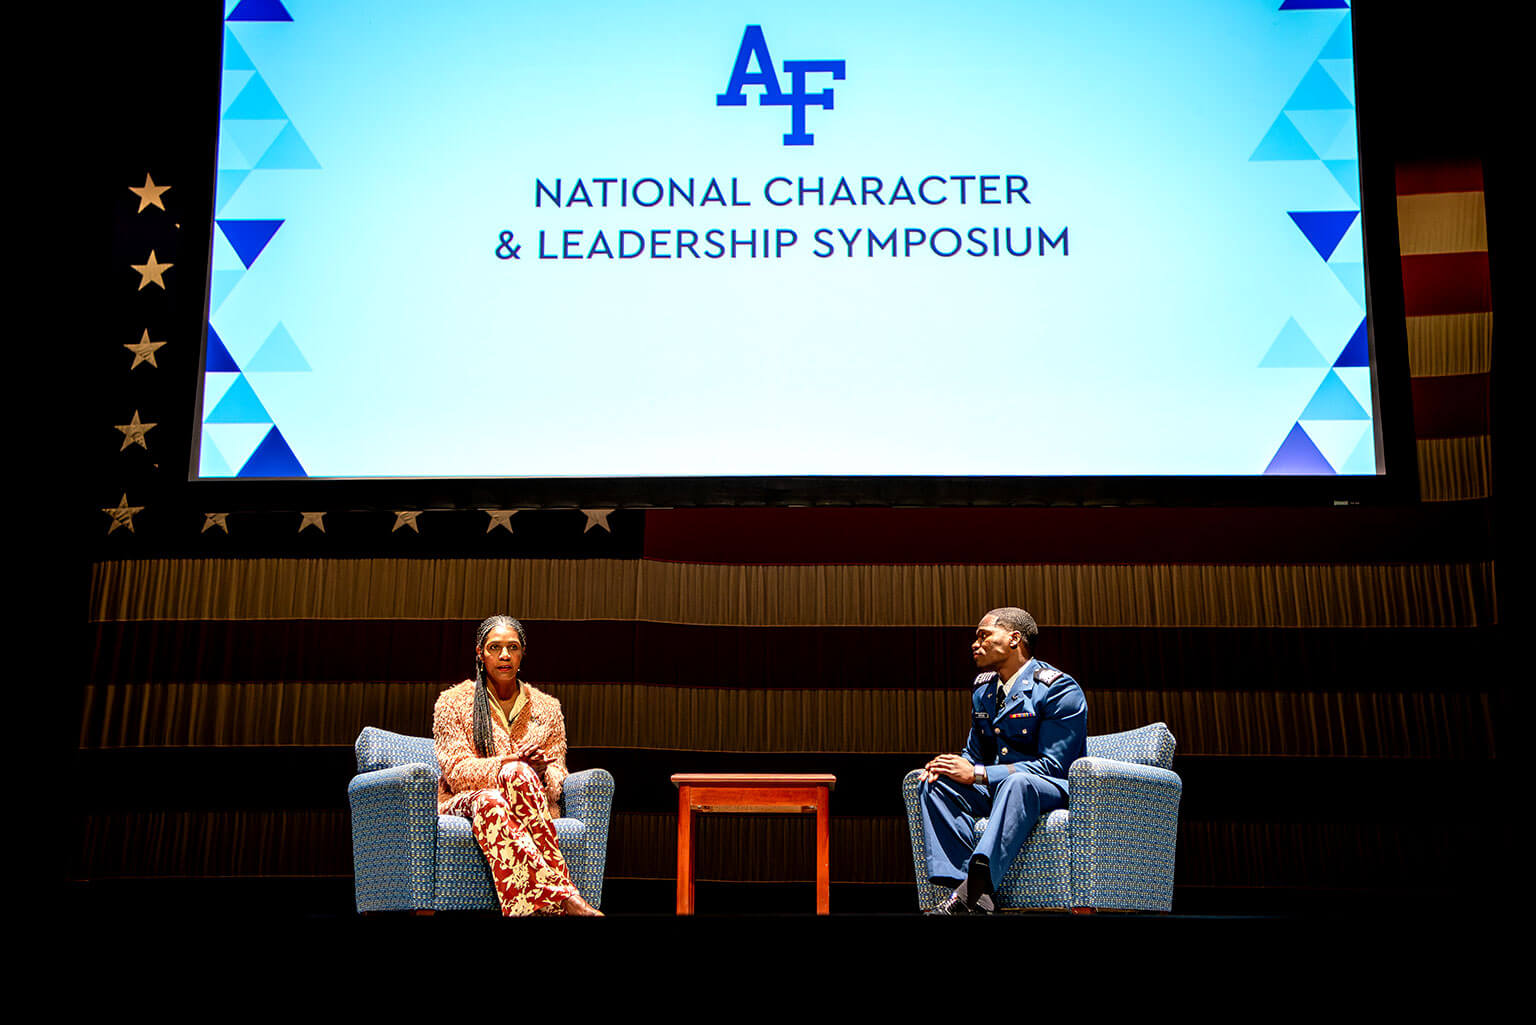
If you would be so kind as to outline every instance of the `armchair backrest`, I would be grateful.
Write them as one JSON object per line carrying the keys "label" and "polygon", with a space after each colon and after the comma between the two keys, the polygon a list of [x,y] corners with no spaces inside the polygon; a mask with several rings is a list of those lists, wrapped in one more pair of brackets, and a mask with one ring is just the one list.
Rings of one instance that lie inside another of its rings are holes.
{"label": "armchair backrest", "polygon": [[1171,769],[1176,740],[1164,722],[1157,722],[1140,728],[1119,733],[1088,737],[1086,743],[1087,755],[1168,769]]}
{"label": "armchair backrest", "polygon": [[437,775],[439,771],[432,738],[401,735],[369,726],[363,729],[354,745],[358,772],[366,772],[418,763],[426,765]]}

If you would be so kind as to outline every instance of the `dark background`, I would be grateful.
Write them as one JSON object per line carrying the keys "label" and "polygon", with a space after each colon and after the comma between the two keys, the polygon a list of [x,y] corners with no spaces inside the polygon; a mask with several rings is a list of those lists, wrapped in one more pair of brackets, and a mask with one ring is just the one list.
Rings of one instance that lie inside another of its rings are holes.
{"label": "dark background", "polygon": [[[235,500],[185,483],[203,313],[218,75],[218,9],[191,17],[173,7],[94,15],[85,76],[55,90],[89,130],[66,148],[84,224],[56,341],[38,347],[37,389],[52,400],[27,427],[42,489],[25,507],[22,563],[35,563],[35,637],[23,637],[50,757],[44,788],[69,787],[70,825],[48,867],[80,909],[187,910],[216,906],[275,916],[350,914],[350,853],[344,789],[353,767],[346,740],[309,744],[103,743],[101,685],[289,681],[297,661],[316,680],[426,691],[464,674],[454,647],[471,622],[377,623],[358,644],[393,647],[389,658],[328,664],[334,624],[314,621],[298,640],[275,621],[164,623],[95,621],[88,605],[93,568],[123,560],[478,556],[835,563],[1006,561],[955,543],[999,525],[949,510],[942,552],[932,531],[909,544],[872,509],[862,525],[827,519],[851,510],[805,510],[801,520],[753,521],[755,542],[743,540],[740,510],[703,511],[680,546],[664,513],[621,510],[611,534],[578,532],[581,521],[571,508],[519,513],[514,536],[485,537],[480,505],[519,505],[517,491],[502,484],[272,487]],[[1011,521],[1044,532],[1034,544],[1060,564],[1501,565],[1495,590],[1468,599],[1491,614],[1476,626],[1418,626],[1429,595],[1401,594],[1402,625],[1189,630],[1098,625],[1048,633],[1051,659],[1094,687],[1140,674],[1152,707],[1189,693],[1192,708],[1233,717],[1225,742],[1190,745],[1188,738],[1223,736],[1221,724],[1168,721],[1182,743],[1174,767],[1185,779],[1175,911],[1237,913],[1399,907],[1428,900],[1466,905],[1495,888],[1508,866],[1509,835],[1498,814],[1510,792],[1509,685],[1501,667],[1501,627],[1521,598],[1508,594],[1505,362],[1512,311],[1498,306],[1493,367],[1472,384],[1473,399],[1445,399],[1466,381],[1414,379],[1408,403],[1418,448],[1444,437],[1487,439],[1482,493],[1455,501],[1404,499],[1340,509],[1294,498],[1230,509],[1221,495],[1115,494],[1141,518],[1092,521],[1100,495],[1026,493],[1013,501],[1061,505],[1057,519]],[[1496,26],[1474,9],[1412,2],[1363,5],[1357,16],[1362,144],[1377,168],[1478,168],[1486,198],[1492,295],[1512,294],[1499,259],[1507,185],[1495,128],[1508,106]],[[924,751],[782,753],[576,746],[571,765],[604,764],[620,780],[605,906],[613,912],[669,909],[671,771],[776,769],[838,772],[836,839],[868,860],[834,867],[834,909],[900,912],[912,906],[895,783]],[[731,653],[761,646],[755,627],[681,628],[617,621],[590,626],[551,620],[530,623],[536,639],[577,645],[619,633],[619,663],[550,683],[669,682],[702,646],[718,686],[759,694],[780,678]],[[810,898],[807,823],[750,820],[705,828],[701,852],[701,910],[771,909]],[[1301,725],[1289,747],[1266,747],[1249,734],[1256,694],[1360,694],[1335,726],[1351,743],[1331,754],[1320,723]],[[892,651],[920,650],[925,678],[964,702],[966,628],[908,628]],[[861,671],[866,644],[816,643],[811,631],[776,667],[831,686]],[[133,370],[122,346],[147,326],[166,346],[155,371]],[[156,423],[148,449],[120,450],[117,430],[135,408]],[[148,247],[175,264],[166,290],[133,288]],[[107,534],[102,512],[123,494],[145,509],[134,529]],[[435,507],[421,536],[388,532],[389,509]],[[144,172],[171,186],[164,211],[135,212]],[[231,536],[199,532],[205,508],[246,510]],[[332,508],[326,535],[291,533],[294,509]],[[397,721],[357,721],[425,734],[419,695]],[[784,856],[771,870],[743,868],[741,856],[770,844]],[[233,652],[214,667],[183,656],[191,649]],[[569,494],[570,506],[612,496]],[[174,736],[177,711],[156,722]]]}

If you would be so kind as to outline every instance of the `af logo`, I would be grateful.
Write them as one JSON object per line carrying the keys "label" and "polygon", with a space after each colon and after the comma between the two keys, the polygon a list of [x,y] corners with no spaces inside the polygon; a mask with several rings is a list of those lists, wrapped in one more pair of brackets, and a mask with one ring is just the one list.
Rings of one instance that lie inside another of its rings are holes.
{"label": "af logo", "polygon": [[[716,106],[744,106],[748,101],[742,91],[747,84],[762,86],[758,105],[791,106],[791,131],[783,135],[783,144],[787,146],[808,146],[814,144],[815,136],[806,130],[806,112],[809,105],[832,111],[834,107],[834,91],[830,87],[813,93],[806,93],[806,76],[811,73],[830,73],[837,82],[845,79],[845,60],[785,60],[782,69],[790,76],[791,90],[786,94],[782,89],[760,25],[748,25],[745,29],[726,91],[716,96]],[[757,71],[748,70],[755,57]]]}

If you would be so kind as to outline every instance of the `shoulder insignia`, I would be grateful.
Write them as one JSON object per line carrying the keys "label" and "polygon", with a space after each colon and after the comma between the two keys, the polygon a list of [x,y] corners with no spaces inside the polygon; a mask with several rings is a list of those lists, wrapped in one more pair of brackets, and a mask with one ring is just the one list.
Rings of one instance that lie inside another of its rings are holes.
{"label": "shoulder insignia", "polygon": [[1034,681],[1048,685],[1053,684],[1059,679],[1065,675],[1062,671],[1054,668],[1038,667],[1034,674]]}

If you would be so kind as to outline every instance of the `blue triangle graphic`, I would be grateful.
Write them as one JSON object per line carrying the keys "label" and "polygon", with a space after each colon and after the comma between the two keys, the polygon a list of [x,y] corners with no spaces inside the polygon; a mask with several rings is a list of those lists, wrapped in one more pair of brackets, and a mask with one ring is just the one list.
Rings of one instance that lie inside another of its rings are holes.
{"label": "blue triangle graphic", "polygon": [[204,423],[271,423],[272,419],[265,409],[243,373],[229,388],[214,410],[205,416]]}
{"label": "blue triangle graphic", "polygon": [[1298,85],[1285,105],[1283,110],[1326,110],[1351,109],[1353,105],[1325,69],[1315,62]]}
{"label": "blue triangle graphic", "polygon": [[280,322],[253,357],[249,360],[245,369],[249,372],[289,372],[308,371],[312,369],[284,326]]}
{"label": "blue triangle graphic", "polygon": [[1328,362],[1293,318],[1289,318],[1259,364],[1263,368],[1307,368],[1328,366]]}
{"label": "blue triangle graphic", "polygon": [[254,75],[223,114],[224,120],[286,120],[288,116],[259,73]]}
{"label": "blue triangle graphic", "polygon": [[233,220],[223,219],[216,222],[244,265],[248,269],[269,243],[284,222],[283,220]]}
{"label": "blue triangle graphic", "polygon": [[1331,149],[1341,133],[1353,126],[1353,116],[1351,112],[1343,110],[1299,110],[1286,112],[1285,116],[1293,123],[1314,152],[1320,155]]}
{"label": "blue triangle graphic", "polygon": [[241,468],[238,477],[307,477],[305,471],[281,433],[274,425],[260,444]]}
{"label": "blue triangle graphic", "polygon": [[1317,64],[1330,76],[1341,92],[1353,106],[1355,93],[1354,70],[1352,58],[1334,59],[1319,58]]}
{"label": "blue triangle graphic", "polygon": [[1374,432],[1368,430],[1356,448],[1339,468],[1340,474],[1357,474],[1374,475],[1377,471],[1374,444]]}
{"label": "blue triangle graphic", "polygon": [[257,169],[317,169],[321,166],[296,129],[290,121],[256,164]]}
{"label": "blue triangle graphic", "polygon": [[1345,384],[1331,370],[1298,420],[1349,420],[1370,419],[1369,414],[1364,410]]}
{"label": "blue triangle graphic", "polygon": [[233,289],[244,276],[244,270],[216,270],[212,272],[210,289],[211,309],[217,311]]}
{"label": "blue triangle graphic", "polygon": [[205,372],[239,372],[240,368],[227,349],[211,325],[209,325],[207,333]]}
{"label": "blue triangle graphic", "polygon": [[1356,204],[1360,203],[1361,198],[1357,160],[1325,160],[1324,164],[1334,178]]}
{"label": "blue triangle graphic", "polygon": [[1280,475],[1333,475],[1335,471],[1298,422],[1293,427],[1265,470],[1265,474]]}
{"label": "blue triangle graphic", "polygon": [[201,441],[199,455],[199,477],[231,477],[235,475],[233,470],[219,451],[208,431],[201,431]]}
{"label": "blue triangle graphic", "polygon": [[1346,288],[1357,305],[1363,310],[1366,306],[1365,297],[1365,278],[1363,262],[1332,262],[1327,265],[1333,272],[1342,285]]}
{"label": "blue triangle graphic", "polygon": [[1351,21],[1345,17],[1319,55],[1319,59],[1344,59],[1353,57]]}
{"label": "blue triangle graphic", "polygon": [[242,0],[227,17],[226,21],[272,22],[293,21],[292,17],[279,0]]}
{"label": "blue triangle graphic", "polygon": [[[220,123],[221,166],[232,169],[252,167],[265,152],[288,122],[284,119],[246,120],[225,120]],[[236,161],[233,154],[225,155],[223,151],[225,142],[231,143],[242,159]]]}
{"label": "blue triangle graphic", "polygon": [[1318,158],[1316,153],[1282,112],[1248,160],[1255,161],[1310,160]]}
{"label": "blue triangle graphic", "polygon": [[1325,261],[1330,257],[1340,241],[1358,216],[1359,211],[1334,211],[1300,212],[1292,211],[1288,214],[1310,243]]}
{"label": "blue triangle graphic", "polygon": [[1366,322],[1363,318],[1356,330],[1334,363],[1333,367],[1364,367],[1369,366],[1369,348]]}
{"label": "blue triangle graphic", "polygon": [[230,30],[226,27],[223,46],[223,69],[228,70],[256,70],[253,62]]}
{"label": "blue triangle graphic", "polygon": [[216,212],[222,210],[249,175],[249,170],[221,170],[217,172],[216,189]]}
{"label": "blue triangle graphic", "polygon": [[1285,0],[1279,9],[1280,11],[1343,9],[1348,9],[1348,3],[1344,0]]}

